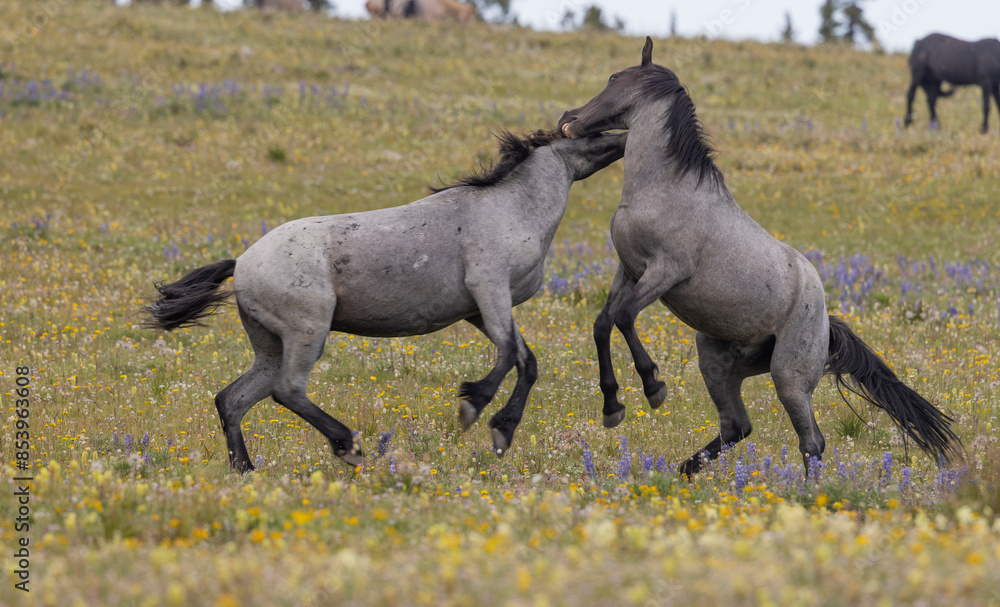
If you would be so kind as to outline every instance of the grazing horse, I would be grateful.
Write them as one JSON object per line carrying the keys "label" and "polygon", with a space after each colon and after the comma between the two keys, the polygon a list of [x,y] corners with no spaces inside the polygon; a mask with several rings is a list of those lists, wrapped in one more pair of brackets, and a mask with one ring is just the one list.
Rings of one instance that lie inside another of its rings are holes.
{"label": "grazing horse", "polygon": [[651,407],[656,408],[666,399],[666,385],[658,378],[658,368],[643,347],[634,326],[638,313],[658,299],[695,331],[700,370],[720,417],[720,435],[680,466],[682,474],[694,474],[703,464],[702,455],[715,459],[723,447],[749,436],[752,426],[740,394],[743,379],[770,371],[777,394],[795,427],[803,460],[822,456],[826,444],[812,411],[811,396],[824,372],[835,374],[838,382],[884,410],[922,448],[934,456],[948,456],[958,440],[949,427],[953,420],[905,385],[839,318],[827,314],[823,285],[814,267],[795,249],[775,239],[736,204],[719,171],[690,97],[673,72],[652,62],[652,40],[647,37],[640,64],[613,74],[604,90],[584,106],[564,113],[558,127],[572,139],[608,129],[628,129],[622,198],[611,220],[611,236],[620,260],[605,306],[594,323],[605,427],[614,427],[624,419],[625,408],[617,399],[618,385],[611,362],[610,335],[614,323],[626,340]]}
{"label": "grazing horse", "polygon": [[[904,126],[913,123],[912,107],[917,87],[923,88],[926,94],[932,128],[937,128],[936,104],[937,98],[950,96],[954,91],[954,86],[977,85],[982,89],[983,122],[980,130],[987,134],[991,94],[1000,112],[1000,41],[994,38],[970,42],[935,33],[917,41],[909,57],[909,65],[911,73],[911,83],[907,92],[907,102]],[[943,81],[951,84],[953,88],[945,92],[941,87]]]}
{"label": "grazing horse", "polygon": [[543,283],[543,262],[566,206],[571,183],[585,178],[624,156],[626,133],[571,140],[552,132],[538,131],[522,137],[502,132],[499,161],[487,170],[469,175],[421,200],[402,206],[359,213],[297,219],[276,227],[251,246],[237,260],[224,260],[196,269],[173,284],[157,284],[161,297],[147,308],[147,326],[169,330],[198,323],[231,295],[216,290],[231,275],[239,313],[256,357],[250,369],[216,395],[215,401],[225,435],[232,468],[243,473],[253,469],[241,430],[241,421],[252,405],[269,396],[313,425],[330,441],[334,454],[353,466],[362,463],[362,454],[349,428],[321,410],[307,398],[307,381],[331,331],[377,337],[398,337],[432,333],[464,319],[484,333],[498,348],[496,364],[482,380],[460,384],[459,419],[464,431],[476,421],[511,368],[517,367],[517,381],[507,404],[489,420],[494,447],[500,455],[509,447],[537,373],[535,358],[512,319],[512,308],[533,296]]}
{"label": "grazing horse", "polygon": [[447,19],[453,19],[461,23],[469,23],[476,17],[475,7],[453,0],[367,0],[365,6],[372,17],[391,18],[423,18],[429,21],[439,21]]}

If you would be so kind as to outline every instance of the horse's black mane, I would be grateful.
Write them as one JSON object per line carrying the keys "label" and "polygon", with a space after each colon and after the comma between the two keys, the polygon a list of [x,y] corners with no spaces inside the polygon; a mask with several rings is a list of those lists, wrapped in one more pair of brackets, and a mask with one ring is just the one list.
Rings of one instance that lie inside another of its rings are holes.
{"label": "horse's black mane", "polygon": [[665,134],[668,138],[667,156],[678,163],[678,175],[684,175],[691,171],[697,171],[699,187],[707,177],[714,182],[720,181],[723,176],[713,161],[717,153],[712,146],[700,120],[697,116],[694,104],[686,89],[670,70],[654,65],[657,69],[654,77],[646,79],[638,95],[648,100],[658,99],[669,96],[675,96],[664,126]]}
{"label": "horse's black mane", "polygon": [[493,135],[499,140],[498,150],[500,154],[500,159],[492,162],[489,166],[483,166],[480,170],[459,178],[441,187],[427,186],[434,193],[461,186],[485,187],[495,185],[508,175],[529,156],[534,149],[548,145],[555,139],[562,136],[556,131],[537,130],[523,135],[518,135],[505,129],[501,129]]}

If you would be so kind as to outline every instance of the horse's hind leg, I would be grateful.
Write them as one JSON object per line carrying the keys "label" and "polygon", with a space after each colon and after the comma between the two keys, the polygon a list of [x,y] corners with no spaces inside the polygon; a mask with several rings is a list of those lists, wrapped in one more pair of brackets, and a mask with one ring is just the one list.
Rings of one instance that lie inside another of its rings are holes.
{"label": "horse's hind leg", "polygon": [[330,308],[318,309],[300,309],[298,315],[286,322],[282,322],[278,332],[282,340],[283,352],[280,372],[274,383],[273,399],[301,417],[317,429],[329,440],[334,454],[352,466],[363,464],[363,453],[354,443],[352,432],[348,427],[320,409],[308,399],[306,390],[310,372],[323,352],[333,313],[335,298],[331,293],[325,301]]}
{"label": "horse's hind leg", "polygon": [[996,83],[992,85],[991,93],[994,100],[997,106],[998,111],[998,115],[1000,115],[1000,83]]}
{"label": "horse's hind leg", "polygon": [[254,470],[242,434],[241,424],[245,415],[256,403],[272,394],[273,383],[281,364],[281,343],[278,337],[265,329],[240,307],[239,312],[255,354],[255,358],[251,368],[217,394],[215,400],[217,409],[226,438],[231,468],[242,473]]}
{"label": "horse's hind leg", "polygon": [[828,354],[829,342],[829,327],[824,308],[820,307],[824,314],[822,318],[813,320],[806,328],[793,329],[787,324],[778,336],[771,362],[771,374],[778,397],[788,414],[799,440],[799,449],[808,473],[809,458],[814,457],[821,458],[825,449],[825,440],[816,421],[811,402],[812,395],[821,378]]}
{"label": "horse's hind leg", "polygon": [[926,95],[930,116],[929,121],[929,125],[932,130],[940,129],[940,125],[936,115],[936,104],[940,91],[941,82],[937,81],[929,82],[925,81],[922,85]]}
{"label": "horse's hind leg", "polygon": [[773,339],[753,348],[745,348],[698,333],[696,337],[700,371],[720,416],[720,434],[680,466],[678,471],[683,475],[692,475],[698,472],[705,461],[717,458],[723,447],[737,442],[750,435],[752,428],[741,394],[741,385],[745,378],[767,372],[774,344]]}
{"label": "horse's hind leg", "polygon": [[989,85],[984,84],[982,87],[982,97],[983,119],[981,131],[984,134],[988,133],[988,119],[990,110],[991,98],[991,91]]}

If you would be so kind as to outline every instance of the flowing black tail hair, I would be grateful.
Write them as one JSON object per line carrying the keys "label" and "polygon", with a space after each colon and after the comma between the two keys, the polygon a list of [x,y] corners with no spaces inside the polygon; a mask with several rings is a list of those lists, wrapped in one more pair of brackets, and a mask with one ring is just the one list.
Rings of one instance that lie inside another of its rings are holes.
{"label": "flowing black tail hair", "polygon": [[236,261],[229,259],[204,266],[192,271],[176,282],[168,284],[154,283],[161,296],[158,300],[142,309],[147,318],[141,325],[147,328],[160,328],[168,331],[189,326],[201,325],[201,319],[208,317],[231,296],[232,292],[216,292],[220,285],[227,279],[233,275]]}
{"label": "flowing black tail hair", "polygon": [[[888,413],[895,425],[904,432],[904,446],[906,436],[912,438],[920,448],[938,462],[951,460],[961,453],[961,442],[951,429],[953,418],[941,411],[900,380],[887,365],[856,335],[842,319],[829,315],[830,335],[829,355],[824,372],[834,375],[839,389],[844,388]],[[845,380],[844,375],[850,375],[850,380]]]}

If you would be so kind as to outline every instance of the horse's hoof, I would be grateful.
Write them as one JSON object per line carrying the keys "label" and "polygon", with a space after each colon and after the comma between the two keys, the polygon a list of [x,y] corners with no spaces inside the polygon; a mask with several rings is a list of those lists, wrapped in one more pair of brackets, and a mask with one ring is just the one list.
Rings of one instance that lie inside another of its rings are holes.
{"label": "horse's hoof", "polygon": [[625,408],[612,414],[607,414],[603,416],[603,424],[605,428],[613,428],[619,425],[624,419],[626,412]]}
{"label": "horse's hoof", "polygon": [[362,452],[358,451],[352,451],[337,455],[340,459],[352,467],[357,467],[363,465],[364,461],[364,456]]}
{"label": "horse's hoof", "polygon": [[491,434],[496,455],[501,458],[509,448],[510,444],[507,438],[499,428],[493,427],[491,430]]}
{"label": "horse's hoof", "polygon": [[464,399],[459,403],[458,414],[459,421],[463,431],[468,430],[477,420],[480,413],[467,399]]}
{"label": "horse's hoof", "polygon": [[667,393],[667,389],[665,384],[661,382],[659,388],[652,394],[647,397],[650,407],[655,410],[661,406],[665,401]]}
{"label": "horse's hoof", "polygon": [[679,466],[678,471],[681,477],[692,477],[700,471],[702,465],[699,457],[689,459]]}

